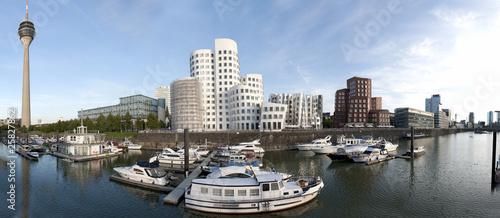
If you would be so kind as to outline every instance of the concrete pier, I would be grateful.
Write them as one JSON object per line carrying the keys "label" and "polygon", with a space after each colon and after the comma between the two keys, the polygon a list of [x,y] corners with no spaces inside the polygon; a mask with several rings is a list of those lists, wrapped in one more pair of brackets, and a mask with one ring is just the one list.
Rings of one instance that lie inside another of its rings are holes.
{"label": "concrete pier", "polygon": [[185,178],[183,182],[176,187],[176,189],[169,193],[164,199],[164,203],[172,204],[176,205],[178,204],[180,199],[184,196],[185,191],[191,184],[192,180],[196,178],[200,175],[202,171],[200,167],[205,166],[210,162],[212,157],[214,156],[216,152],[212,152],[192,173],[186,178]]}

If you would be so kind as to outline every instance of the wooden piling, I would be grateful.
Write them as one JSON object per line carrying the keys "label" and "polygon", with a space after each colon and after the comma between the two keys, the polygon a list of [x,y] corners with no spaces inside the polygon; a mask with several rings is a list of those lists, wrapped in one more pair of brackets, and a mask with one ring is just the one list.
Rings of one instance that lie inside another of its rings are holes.
{"label": "wooden piling", "polygon": [[411,127],[411,146],[410,150],[411,154],[411,159],[415,158],[414,157],[414,127]]}
{"label": "wooden piling", "polygon": [[493,133],[493,142],[492,159],[492,172],[491,183],[492,185],[496,184],[496,165],[495,167],[496,159],[496,149],[497,133],[495,130]]}
{"label": "wooden piling", "polygon": [[189,174],[189,146],[188,129],[184,129],[184,168],[185,178],[187,178]]}

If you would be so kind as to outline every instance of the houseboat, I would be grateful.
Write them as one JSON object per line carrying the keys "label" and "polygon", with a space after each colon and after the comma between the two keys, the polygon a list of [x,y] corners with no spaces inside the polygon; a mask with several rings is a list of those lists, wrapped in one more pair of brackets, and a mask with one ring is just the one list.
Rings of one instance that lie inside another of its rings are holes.
{"label": "houseboat", "polygon": [[316,197],[324,186],[323,180],[319,177],[306,177],[293,181],[285,182],[283,176],[278,173],[256,173],[250,168],[238,166],[220,168],[216,171],[210,174],[204,179],[193,179],[190,187],[185,192],[185,208],[212,213],[241,214],[260,213],[277,211],[292,208],[310,201]]}
{"label": "houseboat", "polygon": [[101,154],[109,153],[113,153],[117,152],[117,149],[114,149],[113,146],[107,145],[103,140],[102,134],[96,133],[88,133],[86,126],[81,125],[75,130],[73,130],[73,133],[66,133],[63,142],[54,145],[58,147],[51,147],[51,150],[62,154],[74,156],[93,156]]}

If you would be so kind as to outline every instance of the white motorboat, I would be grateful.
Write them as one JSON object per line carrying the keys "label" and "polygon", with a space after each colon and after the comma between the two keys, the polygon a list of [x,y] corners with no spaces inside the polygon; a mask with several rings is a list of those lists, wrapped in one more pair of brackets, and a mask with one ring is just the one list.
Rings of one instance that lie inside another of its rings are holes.
{"label": "white motorboat", "polygon": [[387,150],[374,147],[370,146],[361,154],[354,156],[352,156],[352,160],[355,162],[360,162],[364,163],[373,161],[386,159],[390,156]]}
{"label": "white motorboat", "polygon": [[320,177],[306,177],[290,182],[285,182],[282,174],[272,172],[262,173],[257,173],[252,170],[245,167],[238,166],[222,167],[210,174],[204,179],[193,179],[191,187],[186,190],[185,195],[185,208],[214,213],[238,214],[259,213],[270,212],[288,209],[308,202],[316,197],[324,186],[324,184]]}
{"label": "white motorboat", "polygon": [[[425,153],[425,147],[423,146],[416,146],[418,147],[414,147],[413,152],[414,156],[419,156]],[[402,155],[403,156],[411,156],[411,149],[408,149],[407,152]]]}
{"label": "white motorboat", "polygon": [[396,150],[398,146],[398,144],[394,144],[389,141],[388,141],[384,139],[380,140],[377,144],[374,145],[379,148],[384,149],[390,152],[392,151],[396,151]]}
{"label": "white motorboat", "polygon": [[[190,146],[189,152],[190,154],[195,152],[199,155],[205,156],[208,155],[209,151],[210,151],[207,146],[197,145],[195,146]],[[179,153],[184,153],[184,146],[176,151]]]}
{"label": "white motorboat", "polygon": [[333,145],[322,146],[320,147],[314,147],[310,150],[317,154],[325,154],[336,153],[339,148],[344,148],[345,146],[349,146],[359,144],[362,142],[362,139],[358,138],[347,138],[343,135],[337,137],[337,143]]}
{"label": "white motorboat", "polygon": [[243,149],[247,149],[255,150],[253,151],[257,154],[260,154],[265,152],[263,148],[256,146],[259,145],[260,145],[260,139],[255,140],[250,142],[244,142],[240,143],[237,145],[226,147],[222,147],[222,149],[226,150],[228,150],[226,149],[239,151]]}
{"label": "white motorboat", "polygon": [[128,147],[129,150],[139,150],[143,147],[141,146],[143,145],[135,144],[128,139],[130,138],[125,138],[125,141],[120,144],[121,146]]}
{"label": "white motorboat", "polygon": [[[183,154],[176,152],[169,148],[164,148],[162,152],[157,156],[151,157],[150,162],[157,160],[161,163],[174,164],[184,164],[184,154]],[[195,153],[191,154],[190,152],[189,159],[189,164],[193,164],[195,161],[199,160],[200,156]]]}
{"label": "white motorboat", "polygon": [[24,144],[23,144],[19,146],[19,151],[25,153],[27,153],[31,151],[31,146]]}
{"label": "white motorboat", "polygon": [[39,153],[35,151],[34,151],[27,152],[27,155],[33,157],[38,158],[39,157]]}
{"label": "white motorboat", "polygon": [[313,142],[307,144],[303,144],[297,145],[297,148],[301,151],[311,150],[313,148],[318,147],[322,147],[330,145],[332,145],[331,140],[330,142],[331,137],[329,134],[327,137],[320,139],[316,139],[312,141]]}
{"label": "white motorboat", "polygon": [[134,165],[130,167],[118,167],[112,168],[123,178],[129,179],[135,181],[152,184],[159,185],[165,185],[169,184],[169,180],[167,180],[167,173],[160,168],[157,162],[150,163],[146,161],[138,162]]}

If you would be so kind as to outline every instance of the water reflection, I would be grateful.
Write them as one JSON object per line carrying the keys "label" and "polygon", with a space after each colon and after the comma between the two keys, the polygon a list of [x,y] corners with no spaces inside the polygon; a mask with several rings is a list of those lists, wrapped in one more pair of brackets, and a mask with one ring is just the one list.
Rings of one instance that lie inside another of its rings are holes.
{"label": "water reflection", "polygon": [[22,195],[21,206],[21,211],[22,217],[28,217],[30,205],[30,187],[31,189],[30,180],[31,180],[30,175],[30,160],[23,158],[21,158],[22,171],[21,188]]}

